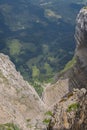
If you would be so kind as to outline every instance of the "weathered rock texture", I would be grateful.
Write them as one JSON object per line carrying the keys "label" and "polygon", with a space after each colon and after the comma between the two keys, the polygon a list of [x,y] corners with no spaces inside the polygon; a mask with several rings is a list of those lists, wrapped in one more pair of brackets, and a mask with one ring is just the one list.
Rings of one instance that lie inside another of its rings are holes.
{"label": "weathered rock texture", "polygon": [[33,124],[34,125],[35,125],[35,121],[42,118],[41,117],[40,114],[43,113],[44,109],[44,105],[43,103],[35,91],[33,87],[28,84],[28,82],[24,81],[22,76],[21,76],[19,72],[17,72],[14,65],[9,59],[9,57],[4,55],[5,54],[0,54],[0,124],[10,123],[14,122],[16,124],[21,128],[24,130],[26,130],[30,128],[32,125],[32,129],[34,130]]}
{"label": "weathered rock texture", "polygon": [[59,80],[54,84],[47,86],[44,91],[43,98],[44,103],[49,107],[53,107],[56,103],[57,102],[66,94],[69,92],[69,86],[68,82],[69,84],[68,78],[64,79],[61,79]]}
{"label": "weathered rock texture", "polygon": [[48,130],[86,130],[87,128],[87,96],[86,89],[80,89],[82,90],[77,89],[75,90],[70,94],[65,97],[66,98],[61,99],[59,103],[54,106],[54,109],[51,121],[50,122],[48,128]]}
{"label": "weathered rock texture", "polygon": [[[62,83],[66,78],[68,82],[64,87],[63,85],[62,97],[60,100],[60,102],[58,98],[58,103],[57,101],[55,107],[54,105],[53,115],[50,121],[48,128],[48,130],[87,130],[87,9],[86,7],[82,9],[81,10],[78,15],[76,21],[77,22],[76,25],[75,40],[76,38],[76,49],[75,51],[76,63],[72,68],[65,72],[59,77],[59,81],[56,81],[59,82],[62,77]],[[58,83],[55,83],[54,88],[55,86],[60,88],[61,84],[59,85],[56,84]],[[64,90],[67,88],[65,87],[66,85],[68,89],[67,90],[64,95]],[[60,91],[59,90],[58,95],[60,95]],[[54,102],[54,101],[50,103],[51,104],[55,103]],[[56,92],[55,90],[54,94],[54,96]],[[47,92],[45,92],[46,94],[47,96]],[[51,89],[53,89],[52,86]],[[67,91],[67,95],[66,93]]]}

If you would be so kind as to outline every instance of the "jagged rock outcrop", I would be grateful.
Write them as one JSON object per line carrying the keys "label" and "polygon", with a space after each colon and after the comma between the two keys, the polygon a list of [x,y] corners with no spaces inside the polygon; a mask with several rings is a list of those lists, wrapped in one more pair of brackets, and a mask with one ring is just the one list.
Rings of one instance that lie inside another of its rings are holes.
{"label": "jagged rock outcrop", "polygon": [[85,7],[81,9],[77,17],[76,22],[76,30],[75,32],[76,46],[75,54],[76,58],[76,64],[73,68],[73,73],[70,79],[70,83],[72,83],[73,80],[71,79],[75,79],[74,80],[76,84],[77,85],[73,85],[73,87],[77,87],[80,88],[85,87],[87,90],[87,8]]}
{"label": "jagged rock outcrop", "polygon": [[[48,128],[48,130],[87,130],[87,93],[87,7],[83,7],[85,8],[81,9],[77,17],[76,22],[76,33],[75,31],[76,47],[75,54],[76,62],[73,67],[69,68],[70,69],[61,74],[58,81],[56,82],[60,81],[61,78],[63,83],[63,80],[68,79],[68,83],[64,85],[68,88],[67,94],[65,93],[62,94],[62,99],[61,97],[60,102],[58,98],[58,102],[55,102],[57,104],[54,106],[53,115],[50,121]],[[60,85],[57,85],[57,83],[55,83],[54,88],[55,86],[60,88]],[[64,92],[65,88],[63,85],[63,90]],[[51,106],[54,103],[54,102],[51,102]],[[47,93],[48,92],[45,92],[45,96]],[[57,92],[54,92],[54,96],[55,94]],[[50,85],[51,89],[54,89],[51,87]],[[60,92],[57,93],[60,94]]]}
{"label": "jagged rock outcrop", "polygon": [[21,77],[20,73],[16,71],[14,64],[9,60],[9,57],[4,55],[5,54],[0,54],[0,124],[11,123],[13,123],[12,122],[16,124],[21,128],[24,130],[28,130],[32,125],[32,129],[34,130],[35,124],[39,118],[41,121],[41,116],[40,116],[44,111],[45,109],[44,104],[41,100],[38,95],[35,91],[33,87],[26,81],[24,81],[22,75]]}
{"label": "jagged rock outcrop", "polygon": [[78,90],[80,89],[75,89],[72,93],[66,96],[65,98],[61,99],[59,103],[54,106],[53,114],[50,122],[48,128],[48,130],[86,130],[87,128],[87,93],[86,89],[82,88],[84,89]]}

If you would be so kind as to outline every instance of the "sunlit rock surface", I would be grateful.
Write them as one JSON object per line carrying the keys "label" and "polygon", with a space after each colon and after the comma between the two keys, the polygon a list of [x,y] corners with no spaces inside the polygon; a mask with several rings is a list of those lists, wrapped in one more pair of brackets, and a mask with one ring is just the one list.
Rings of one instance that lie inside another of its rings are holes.
{"label": "sunlit rock surface", "polygon": [[35,91],[33,87],[26,81],[24,81],[22,76],[21,76],[19,72],[17,72],[14,65],[9,59],[9,57],[4,55],[5,54],[0,54],[0,124],[10,123],[14,122],[16,124],[21,128],[25,130],[29,129],[27,128],[31,126],[32,126],[32,130],[35,125],[36,121],[36,120],[41,119],[40,113],[41,115],[45,109],[44,104],[41,100],[38,95]]}

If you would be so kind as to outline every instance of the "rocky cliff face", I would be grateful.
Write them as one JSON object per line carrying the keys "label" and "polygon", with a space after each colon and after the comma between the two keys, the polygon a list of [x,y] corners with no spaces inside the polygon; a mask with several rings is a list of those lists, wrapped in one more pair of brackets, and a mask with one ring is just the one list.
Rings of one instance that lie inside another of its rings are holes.
{"label": "rocky cliff face", "polygon": [[44,96],[44,98],[43,99],[46,104],[50,106],[51,105],[52,105],[56,102],[58,102],[61,98],[62,97],[68,93],[74,89],[72,88],[86,88],[87,90],[87,9],[85,8],[83,8],[79,13],[76,20],[76,27],[75,36],[76,42],[75,59],[75,63],[72,68],[72,65],[70,69],[70,66],[69,69],[68,69],[59,75],[58,80],[55,84],[51,85],[45,89]]}
{"label": "rocky cliff face", "polygon": [[76,89],[72,92],[72,93],[66,96],[66,97],[61,100],[60,101],[59,103],[54,106],[53,114],[48,127],[48,130],[86,130],[87,128],[87,94],[86,89],[80,89],[82,90]]}
{"label": "rocky cliff face", "polygon": [[9,57],[4,55],[5,54],[0,54],[0,124],[10,123],[14,122],[16,124],[21,128],[24,130],[26,130],[31,127],[32,124],[32,130],[33,128],[33,124],[35,127],[36,120],[41,119],[40,113],[41,114],[42,114],[45,108],[43,103],[37,94],[32,86],[27,83],[29,82],[24,81],[22,76],[21,76],[19,72],[17,72],[14,65],[9,59]]}
{"label": "rocky cliff face", "polygon": [[[73,68],[74,73],[73,71],[73,73],[75,81],[77,81],[76,88],[78,85],[78,89],[79,88],[85,87],[87,90],[87,8],[85,7],[82,9],[81,9],[77,17],[76,22],[76,29],[75,34],[76,44],[76,48],[75,52],[76,60],[77,63],[76,64]],[[75,85],[74,86],[75,88]]]}
{"label": "rocky cliff face", "polygon": [[[63,82],[66,78],[68,83],[63,86],[62,97],[61,99],[59,98],[58,100],[56,99],[56,104],[54,107],[53,114],[48,127],[48,130],[87,130],[87,93],[87,9],[86,7],[82,9],[81,10],[78,15],[76,21],[77,22],[76,25],[75,40],[76,38],[76,48],[75,52],[76,62],[73,67],[68,70],[62,74],[60,76],[58,82],[62,79],[62,81],[59,86],[56,82],[54,86],[55,88],[55,86],[60,88],[62,82]],[[64,94],[64,90],[66,90],[66,85],[68,89]],[[56,94],[60,95],[61,92],[60,91]],[[45,93],[46,95],[50,95],[46,92]],[[53,104],[53,102],[50,102],[50,104]],[[55,90],[54,94],[54,96],[56,92]],[[51,89],[53,89],[52,86]],[[60,101],[57,101],[59,100],[60,99]],[[80,89],[77,89],[78,88]]]}

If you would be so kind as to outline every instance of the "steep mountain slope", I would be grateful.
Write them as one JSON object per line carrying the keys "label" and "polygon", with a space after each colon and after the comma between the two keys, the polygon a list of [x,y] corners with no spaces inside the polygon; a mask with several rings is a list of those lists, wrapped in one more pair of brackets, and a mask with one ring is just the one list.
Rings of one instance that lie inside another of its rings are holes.
{"label": "steep mountain slope", "polygon": [[[65,86],[62,87],[63,91],[61,100],[60,97],[57,99],[56,100],[52,117],[49,124],[48,130],[56,130],[54,129],[61,130],[86,130],[87,128],[87,7],[84,7],[79,13],[77,17],[76,34],[75,32],[76,44],[76,50],[75,52],[76,62],[74,66],[65,72],[62,73],[59,79],[60,83],[60,84],[55,83],[54,88],[51,85],[50,88],[52,89],[51,91],[55,89],[55,88],[59,89],[64,80],[68,79],[68,84],[65,83]],[[51,93],[52,95],[52,97],[56,98],[56,90]],[[68,88],[67,94],[65,94],[64,89],[65,91],[67,86]],[[61,92],[58,89],[57,93],[59,96]],[[54,100],[53,102],[48,102],[52,105],[53,103],[54,105]],[[50,95],[50,90],[47,94],[44,95]],[[48,101],[49,101],[49,97],[48,96]],[[49,90],[49,88],[46,89]],[[62,81],[61,79],[62,77]],[[60,98],[60,102],[59,100]]]}
{"label": "steep mountain slope", "polygon": [[[40,116],[41,113],[43,113],[45,106],[44,104],[39,97],[32,86],[29,85],[27,81],[24,81],[22,75],[21,77],[20,73],[15,70],[15,66],[14,65],[9,59],[9,57],[4,55],[5,54],[0,54],[0,124],[10,123],[14,123],[13,122],[18,125],[23,129],[26,130],[30,122],[30,125],[32,124],[32,125],[36,123],[35,120],[39,118],[41,119]],[[32,121],[32,120],[35,122],[31,123]]]}

